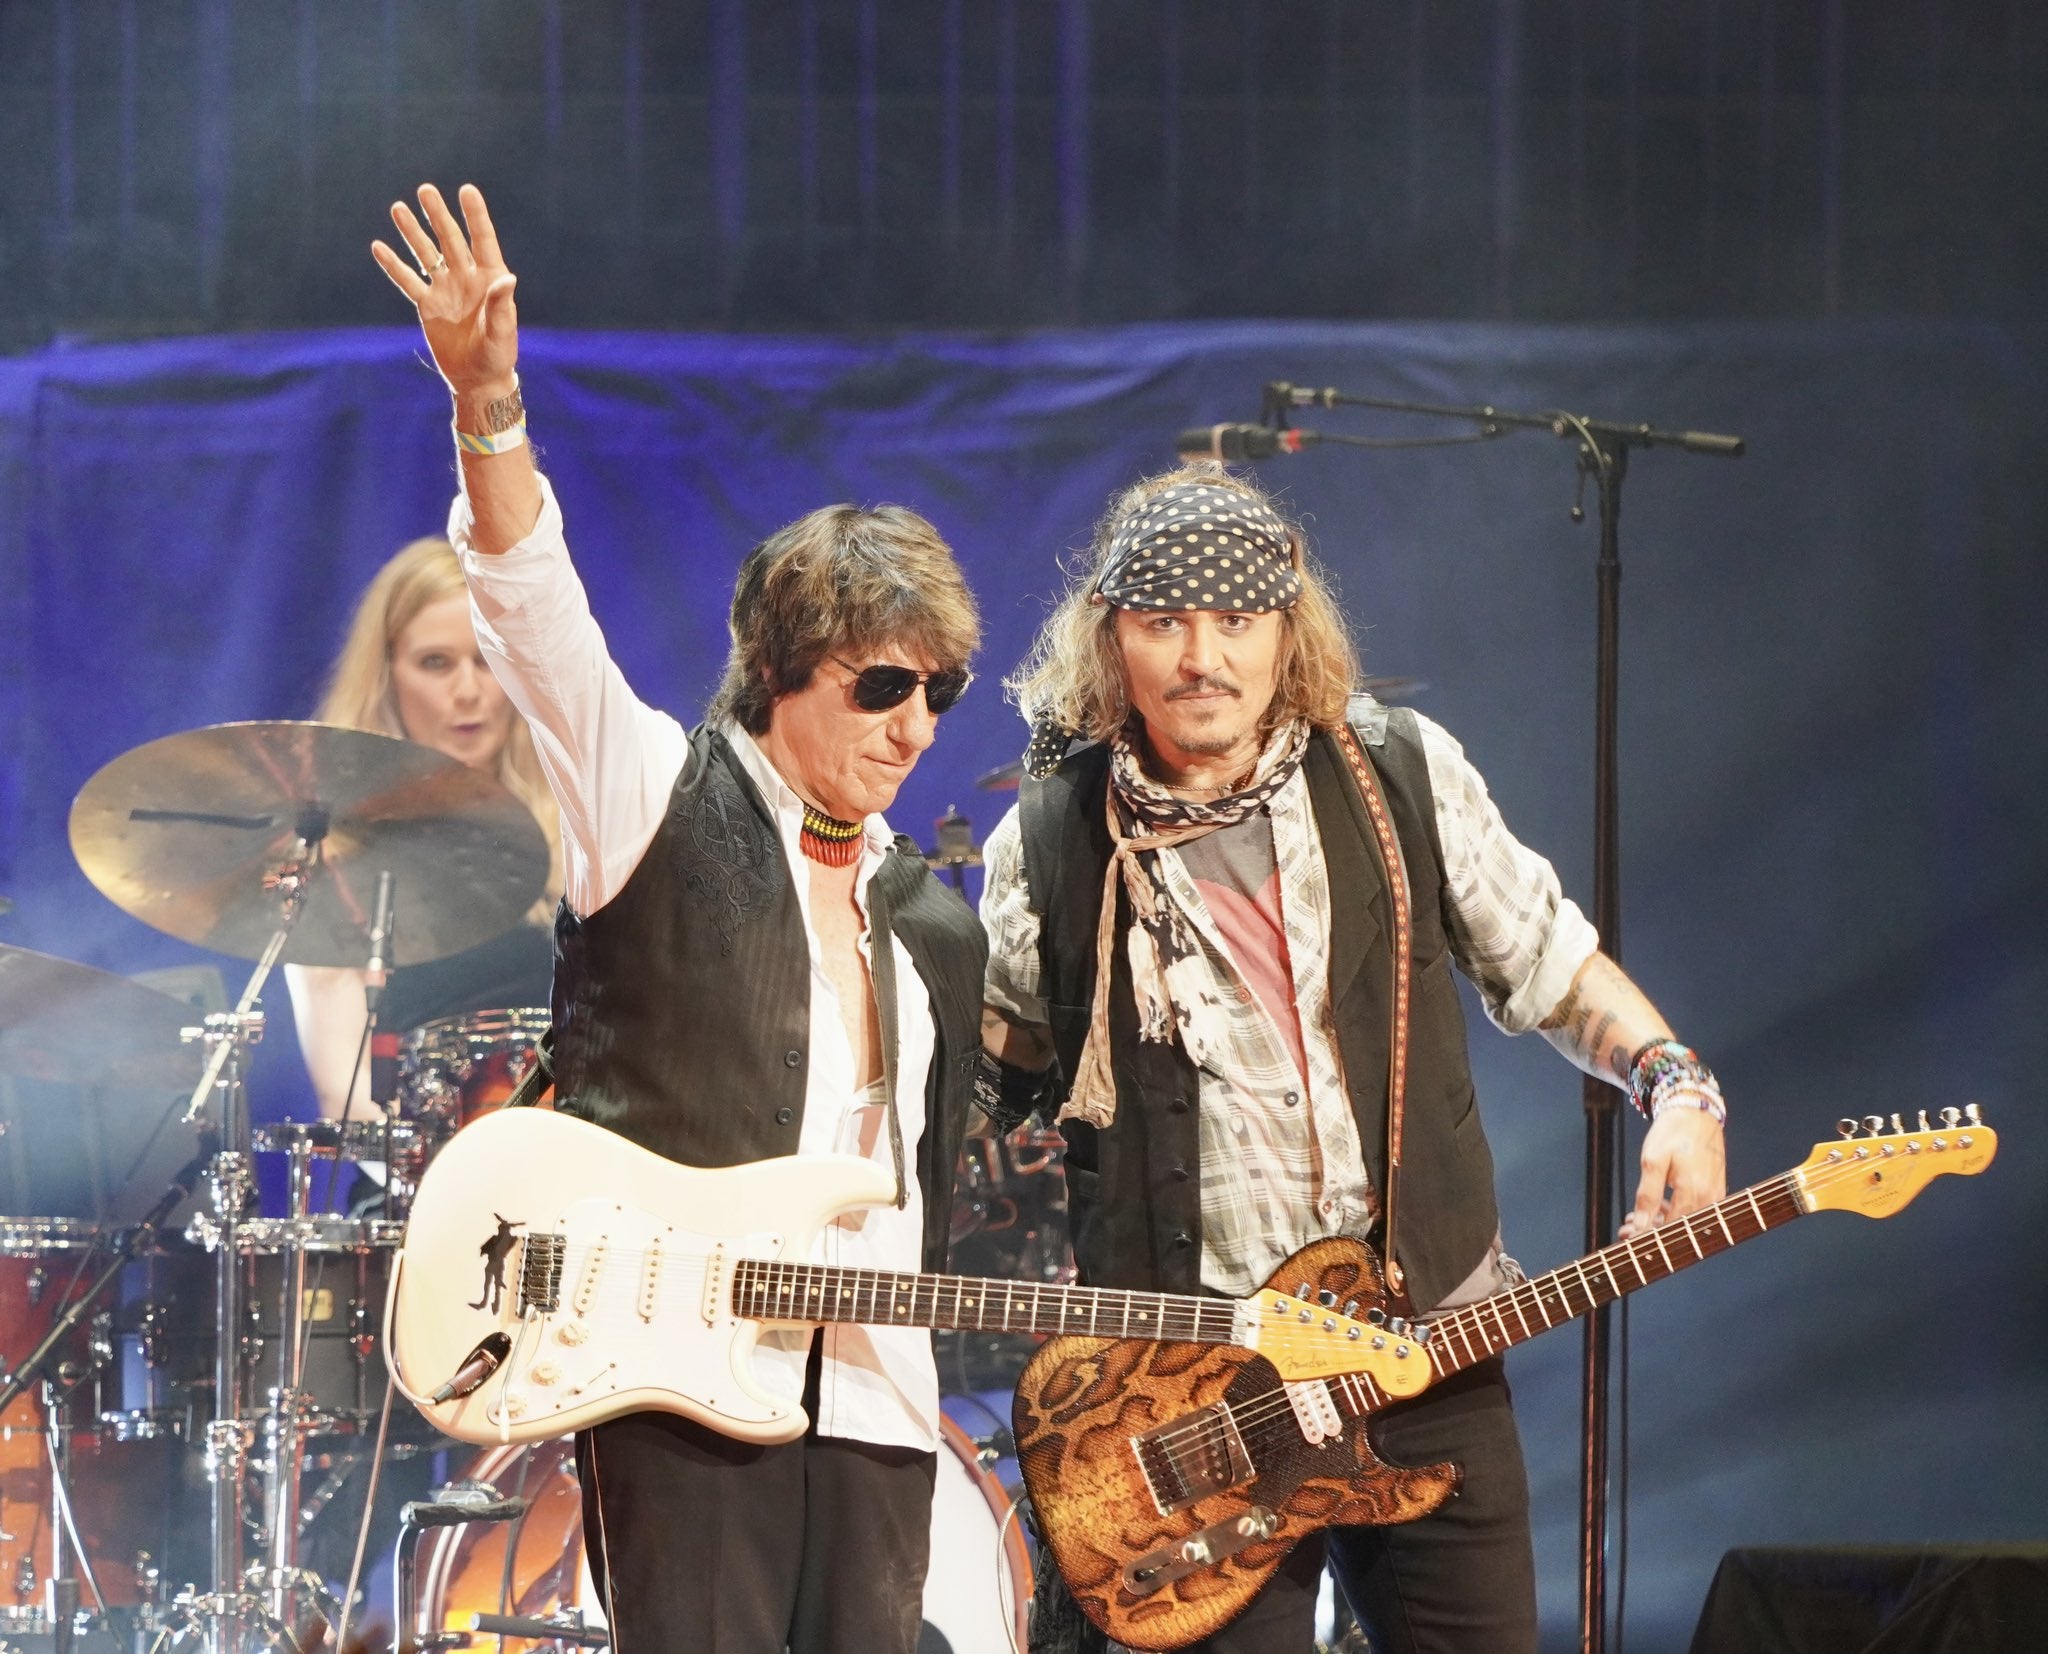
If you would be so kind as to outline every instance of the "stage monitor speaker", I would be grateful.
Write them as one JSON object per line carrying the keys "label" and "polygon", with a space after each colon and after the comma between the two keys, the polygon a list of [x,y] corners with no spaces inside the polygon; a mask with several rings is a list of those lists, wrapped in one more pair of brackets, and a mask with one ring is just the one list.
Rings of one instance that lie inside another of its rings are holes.
{"label": "stage monitor speaker", "polygon": [[2048,1543],[1987,1546],[1756,1547],[1732,1549],[1724,1555],[1707,1595],[1690,1647],[1690,1654],[2038,1654],[2048,1646]]}

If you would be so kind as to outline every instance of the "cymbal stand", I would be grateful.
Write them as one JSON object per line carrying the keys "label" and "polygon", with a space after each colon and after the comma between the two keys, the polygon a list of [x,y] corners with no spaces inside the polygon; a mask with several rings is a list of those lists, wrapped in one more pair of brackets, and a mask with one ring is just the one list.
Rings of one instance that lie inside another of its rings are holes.
{"label": "cymbal stand", "polygon": [[71,1436],[73,1432],[66,1388],[56,1376],[45,1376],[42,1397],[46,1418],[46,1443],[51,1472],[50,1562],[47,1583],[47,1612],[54,1654],[70,1654],[80,1602],[79,1578],[72,1571],[73,1564],[81,1572],[97,1612],[104,1612],[107,1603],[76,1527],[70,1493]]}
{"label": "cymbal stand", "polygon": [[[245,1051],[262,1040],[264,1017],[256,1005],[269,975],[281,958],[319,862],[326,825],[324,812],[311,808],[299,824],[298,855],[265,879],[279,901],[279,922],[233,1011],[208,1016],[202,1026],[183,1030],[186,1040],[205,1039],[211,1054],[184,1118],[195,1121],[213,1096],[220,1145],[207,1174],[212,1211],[195,1217],[189,1233],[216,1252],[216,1310],[213,1415],[206,1432],[205,1461],[211,1496],[210,1591],[176,1599],[188,1622],[203,1627],[207,1654],[243,1654],[248,1632],[259,1629],[271,1643],[287,1640],[289,1584],[272,1577],[261,1597],[245,1589],[245,1487],[254,1432],[246,1411],[244,1368],[247,1308],[243,1282],[242,1224],[254,1186],[244,1071]],[[303,1281],[297,1281],[287,1308],[286,1350],[296,1352]],[[292,1431],[288,1458],[297,1465],[297,1430]],[[301,1275],[304,1250],[295,1248]],[[296,1384],[287,1387],[296,1405]]]}
{"label": "cymbal stand", "polygon": [[279,1322],[276,1379],[261,1419],[268,1565],[264,1572],[262,1592],[267,1613],[280,1624],[291,1624],[293,1595],[301,1589],[311,1590],[333,1624],[333,1606],[326,1598],[325,1587],[297,1565],[308,1398],[304,1389],[307,1236],[301,1225],[311,1216],[312,1143],[300,1138],[288,1150],[289,1208],[293,1223],[287,1227],[281,1251],[284,1299]]}

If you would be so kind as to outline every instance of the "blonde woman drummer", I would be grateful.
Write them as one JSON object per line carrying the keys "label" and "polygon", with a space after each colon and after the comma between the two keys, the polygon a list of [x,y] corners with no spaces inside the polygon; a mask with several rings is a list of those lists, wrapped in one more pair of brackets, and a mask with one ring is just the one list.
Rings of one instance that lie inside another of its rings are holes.
{"label": "blonde woman drummer", "polygon": [[[504,934],[453,956],[392,971],[380,1009],[380,1028],[401,1031],[475,1010],[547,1006],[552,965],[549,925],[563,884],[559,816],[526,727],[486,665],[475,637],[462,572],[446,539],[424,537],[405,546],[383,565],[358,603],[316,715],[320,722],[405,738],[492,775],[533,811],[551,850],[547,887],[522,922]],[[287,966],[286,975],[303,1054],[323,1118],[368,1118],[369,1060],[357,1055],[367,1015],[364,969]]]}

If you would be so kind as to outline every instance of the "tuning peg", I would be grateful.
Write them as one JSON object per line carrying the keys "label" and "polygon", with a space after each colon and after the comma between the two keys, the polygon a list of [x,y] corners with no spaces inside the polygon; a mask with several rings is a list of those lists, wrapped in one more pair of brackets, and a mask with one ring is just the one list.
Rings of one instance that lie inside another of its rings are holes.
{"label": "tuning peg", "polygon": [[1837,1120],[1838,1135],[1844,1139],[1853,1139],[1859,1128],[1858,1123],[1853,1117],[1843,1117]]}
{"label": "tuning peg", "polygon": [[1973,1126],[1982,1126],[1982,1121],[1980,1105],[1972,1103],[1965,1106],[1964,1114],[1969,1124]]}
{"label": "tuning peg", "polygon": [[1398,1317],[1392,1317],[1386,1323],[1386,1329],[1391,1333],[1397,1336],[1406,1336],[1409,1331],[1409,1324],[1405,1319]]}
{"label": "tuning peg", "polygon": [[1920,1109],[1917,1115],[1917,1129],[1922,1132],[1926,1132],[1932,1129],[1925,1109]]}
{"label": "tuning peg", "polygon": [[1387,1319],[1385,1309],[1374,1307],[1367,1311],[1366,1320],[1371,1324],[1377,1327],[1386,1325]]}
{"label": "tuning peg", "polygon": [[1346,1301],[1342,1312],[1346,1318],[1356,1318],[1359,1307],[1359,1302],[1356,1298]]}
{"label": "tuning peg", "polygon": [[1318,1294],[1318,1303],[1325,1308],[1334,1308],[1338,1302],[1338,1296],[1334,1291],[1324,1290]]}
{"label": "tuning peg", "polygon": [[1882,1133],[1884,1126],[1884,1121],[1881,1115],[1874,1114],[1863,1118],[1863,1124],[1869,1136],[1876,1137]]}
{"label": "tuning peg", "polygon": [[1902,1134],[1904,1130],[1901,1114],[1894,1112],[1890,1118],[1890,1129],[1892,1134]]}
{"label": "tuning peg", "polygon": [[1312,1295],[1311,1288],[1305,1280],[1297,1284],[1294,1296],[1305,1302],[1311,1299]]}
{"label": "tuning peg", "polygon": [[1961,1122],[1962,1117],[1960,1111],[1956,1108],[1952,1106],[1943,1108],[1939,1113],[1944,1129],[1955,1129]]}

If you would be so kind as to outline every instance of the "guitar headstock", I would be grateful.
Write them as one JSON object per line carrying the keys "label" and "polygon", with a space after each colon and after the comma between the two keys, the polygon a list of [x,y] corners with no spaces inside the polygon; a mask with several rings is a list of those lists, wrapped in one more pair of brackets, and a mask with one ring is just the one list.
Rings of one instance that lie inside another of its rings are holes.
{"label": "guitar headstock", "polygon": [[1991,1163],[1997,1148],[1996,1132],[1983,1124],[1978,1104],[1962,1109],[1944,1108],[1935,1124],[1920,1110],[1915,1128],[1907,1129],[1899,1114],[1841,1120],[1842,1141],[1819,1144],[1795,1173],[1806,1210],[1845,1210],[1876,1218],[1888,1217],[1905,1206],[1934,1178],[1946,1174],[1975,1175]]}
{"label": "guitar headstock", "polygon": [[1432,1380],[1432,1365],[1424,1343],[1428,1331],[1395,1320],[1381,1324],[1357,1320],[1305,1291],[1292,1295],[1268,1288],[1238,1305],[1239,1341],[1254,1348],[1273,1365],[1284,1382],[1293,1382],[1361,1374],[1369,1376],[1391,1397],[1404,1398],[1419,1393]]}

